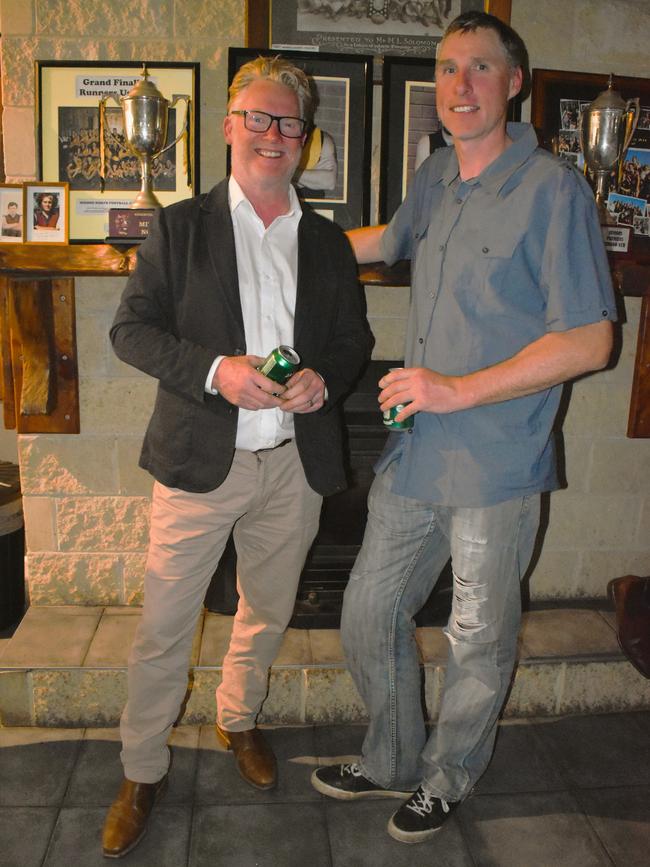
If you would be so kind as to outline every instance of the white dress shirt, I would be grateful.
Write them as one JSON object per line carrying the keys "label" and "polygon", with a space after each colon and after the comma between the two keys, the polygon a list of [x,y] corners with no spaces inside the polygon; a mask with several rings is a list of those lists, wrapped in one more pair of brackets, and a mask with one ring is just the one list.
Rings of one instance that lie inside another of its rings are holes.
{"label": "white dress shirt", "polygon": [[[246,341],[246,353],[265,357],[275,348],[282,344],[293,346],[298,256],[298,225],[303,213],[293,186],[289,187],[289,211],[278,217],[266,228],[233,176],[229,179],[229,204],[233,223],[240,296]],[[253,411],[239,408],[236,448],[254,451],[264,448],[271,448],[288,438],[294,438],[293,414],[274,408]],[[212,388],[212,380],[215,372],[224,356],[218,356],[210,369],[206,382],[206,391],[213,394],[219,393]]]}

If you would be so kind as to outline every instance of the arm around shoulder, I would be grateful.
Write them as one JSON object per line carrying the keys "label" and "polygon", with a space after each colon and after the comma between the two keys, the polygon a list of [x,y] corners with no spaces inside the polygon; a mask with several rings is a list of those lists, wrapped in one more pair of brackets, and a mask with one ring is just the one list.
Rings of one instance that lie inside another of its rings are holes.
{"label": "arm around shoulder", "polygon": [[383,259],[381,247],[381,239],[386,228],[385,224],[376,226],[364,227],[350,230],[346,233],[351,245],[358,263],[363,264],[380,261]]}

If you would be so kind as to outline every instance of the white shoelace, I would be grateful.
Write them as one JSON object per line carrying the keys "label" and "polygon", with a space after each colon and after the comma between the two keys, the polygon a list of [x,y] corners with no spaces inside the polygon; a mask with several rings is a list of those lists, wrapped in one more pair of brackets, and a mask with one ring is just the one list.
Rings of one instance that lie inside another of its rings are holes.
{"label": "white shoelace", "polygon": [[422,817],[431,813],[436,800],[440,801],[444,813],[449,813],[450,809],[448,803],[443,799],[437,798],[423,789],[419,789],[412,797],[412,799],[406,804],[406,808],[410,809],[418,815]]}
{"label": "white shoelace", "polygon": [[345,776],[346,774],[350,774],[355,777],[362,776],[362,772],[360,766],[356,763],[345,763],[341,765],[340,775]]}

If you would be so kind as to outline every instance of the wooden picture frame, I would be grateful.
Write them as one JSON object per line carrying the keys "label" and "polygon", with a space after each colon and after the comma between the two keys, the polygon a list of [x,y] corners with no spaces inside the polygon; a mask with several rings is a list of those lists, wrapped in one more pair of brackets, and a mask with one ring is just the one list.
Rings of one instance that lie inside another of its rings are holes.
{"label": "wooden picture frame", "polygon": [[[532,69],[531,121],[535,128],[541,145],[567,159],[582,170],[584,163],[579,143],[578,122],[580,111],[608,87],[609,75],[558,70]],[[638,190],[641,180],[650,170],[650,79],[621,76],[613,76],[613,88],[626,100],[636,97],[640,99],[641,112],[638,125],[622,162],[619,178],[619,192],[613,192],[608,206],[621,226],[626,226],[645,241],[650,237],[650,182],[644,182],[644,191]],[[641,215],[639,203],[645,201],[645,212]],[[636,216],[627,218],[627,211]]]}
{"label": "wooden picture frame", "polygon": [[[273,0],[246,0],[246,42],[249,47],[267,48],[274,44],[273,33],[273,17],[272,10]],[[480,9],[489,12],[507,23],[510,22],[512,0],[465,0],[461,5],[462,12],[472,8]],[[280,10],[284,10],[285,17],[288,2],[292,8],[296,6],[296,0],[274,0]],[[366,54],[372,49],[367,45],[365,49],[360,45],[359,50]],[[340,46],[336,49],[351,52],[353,48]],[[401,56],[411,52],[388,52],[397,53]],[[381,55],[387,51],[380,50]],[[298,48],[294,43],[293,49]],[[319,46],[317,50],[321,48],[327,46]],[[283,48],[290,47],[285,44]]]}
{"label": "wooden picture frame", "polygon": [[[372,111],[372,60],[370,56],[304,52],[283,51],[282,56],[306,72],[314,83],[318,96],[315,125],[325,131],[334,142],[337,163],[333,188],[319,190],[308,187],[302,190],[296,175],[298,194],[316,210],[334,221],[346,230],[366,224],[369,220],[370,158]],[[260,55],[275,56],[275,50],[233,47],[229,49],[228,82],[242,65]],[[228,152],[227,167],[230,172],[230,152]]]}
{"label": "wooden picture frame", "polygon": [[23,184],[0,183],[0,243],[20,243],[24,241],[25,231]]}
{"label": "wooden picture frame", "polygon": [[[140,187],[140,163],[124,139],[122,111],[114,101],[107,104],[108,133],[105,144],[109,159],[105,190],[100,190],[99,99],[112,92],[124,97],[140,79],[143,64],[137,62],[85,61],[36,61],[38,140],[40,178],[44,183],[57,181],[68,183],[70,188],[70,243],[102,243],[108,233],[108,209],[129,207]],[[173,142],[187,120],[189,124],[186,158],[182,140],[154,162],[154,192],[163,206],[189,197],[199,192],[199,64],[194,62],[164,63],[147,63],[150,79],[167,100],[179,95],[189,95],[191,108],[183,100],[170,110],[167,142]]]}
{"label": "wooden picture frame", "polygon": [[68,184],[63,182],[41,183],[36,182],[23,184],[23,210],[25,230],[24,239],[25,243],[50,244],[67,244],[69,240],[69,189]]}

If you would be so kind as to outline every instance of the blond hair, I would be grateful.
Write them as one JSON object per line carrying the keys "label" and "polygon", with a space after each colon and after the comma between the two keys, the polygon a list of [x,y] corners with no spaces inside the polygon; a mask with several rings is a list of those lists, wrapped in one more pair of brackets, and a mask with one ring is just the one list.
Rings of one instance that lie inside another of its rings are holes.
{"label": "blond hair", "polygon": [[296,92],[299,104],[300,115],[310,127],[313,120],[314,102],[309,80],[304,71],[297,67],[281,56],[267,57],[260,56],[255,59],[244,64],[236,73],[229,88],[229,98],[227,106],[229,112],[235,98],[257,79],[276,81]]}

